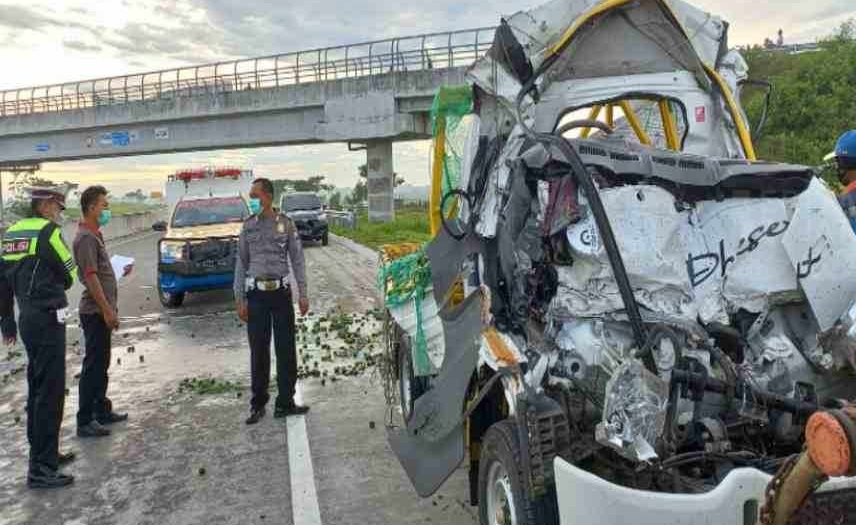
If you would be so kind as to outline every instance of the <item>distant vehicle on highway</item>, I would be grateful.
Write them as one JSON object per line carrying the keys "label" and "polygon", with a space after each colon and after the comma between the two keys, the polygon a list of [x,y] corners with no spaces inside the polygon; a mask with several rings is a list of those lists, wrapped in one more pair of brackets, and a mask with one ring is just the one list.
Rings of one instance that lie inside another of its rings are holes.
{"label": "distant vehicle on highway", "polygon": [[177,307],[182,304],[186,293],[230,288],[233,282],[237,243],[243,222],[250,216],[248,203],[242,194],[215,196],[189,196],[180,199],[174,206],[168,223],[163,222],[153,225],[154,230],[167,232],[158,244],[158,271],[157,282],[160,301],[166,307]]}
{"label": "distant vehicle on highway", "polygon": [[281,210],[294,221],[301,239],[320,241],[324,247],[328,245],[328,225],[327,214],[321,200],[317,194],[310,192],[294,192],[286,194],[281,197]]}

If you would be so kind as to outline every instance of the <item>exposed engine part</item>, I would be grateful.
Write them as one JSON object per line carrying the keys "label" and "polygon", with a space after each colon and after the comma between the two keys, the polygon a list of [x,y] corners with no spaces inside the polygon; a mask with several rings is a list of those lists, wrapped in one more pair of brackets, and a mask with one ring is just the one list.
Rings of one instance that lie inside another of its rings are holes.
{"label": "exposed engine part", "polygon": [[668,384],[648,370],[638,360],[631,360],[620,366],[607,385],[602,418],[596,429],[596,439],[600,443],[611,447],[627,458],[637,461],[649,461],[657,458],[656,443],[662,434],[666,420],[666,410],[668,399]]}

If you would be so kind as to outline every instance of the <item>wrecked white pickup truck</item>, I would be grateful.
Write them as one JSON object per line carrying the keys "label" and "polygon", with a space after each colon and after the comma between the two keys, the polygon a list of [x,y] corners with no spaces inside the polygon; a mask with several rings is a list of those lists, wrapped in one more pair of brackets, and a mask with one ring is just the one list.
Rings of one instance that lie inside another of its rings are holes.
{"label": "wrecked white pickup truck", "polygon": [[[746,525],[758,522],[769,481],[788,457],[801,450],[805,421],[816,411],[856,397],[856,237],[831,191],[807,167],[757,161],[739,95],[749,72],[740,54],[727,48],[727,23],[678,0],[558,0],[502,21],[491,50],[470,69],[471,85],[442,91],[434,106],[435,137],[432,223],[436,236],[425,246],[387,246],[380,280],[389,311],[389,400],[399,396],[404,426],[389,418],[388,441],[420,496],[432,495],[466,458],[469,462],[471,497],[483,524],[648,525],[685,524]],[[846,520],[856,519],[851,479],[829,480],[813,498]],[[814,523],[818,516],[796,515],[790,523]]]}

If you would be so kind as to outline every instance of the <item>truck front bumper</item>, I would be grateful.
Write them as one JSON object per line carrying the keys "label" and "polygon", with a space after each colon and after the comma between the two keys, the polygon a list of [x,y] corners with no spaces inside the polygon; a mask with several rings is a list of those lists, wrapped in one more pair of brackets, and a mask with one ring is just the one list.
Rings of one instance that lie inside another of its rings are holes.
{"label": "truck front bumper", "polygon": [[328,223],[313,219],[311,220],[295,220],[295,224],[301,239],[310,240],[321,240],[328,232]]}
{"label": "truck front bumper", "polygon": [[[702,494],[671,494],[631,489],[614,484],[574,466],[560,458],[556,458],[554,464],[557,494],[561,525],[614,525],[625,523],[636,525],[754,525],[758,517],[758,512],[764,503],[764,493],[771,476],[752,468],[735,469],[712,491]],[[856,488],[856,478],[836,478],[826,482],[818,492],[827,492]]]}
{"label": "truck front bumper", "polygon": [[226,273],[199,275],[183,275],[168,273],[159,273],[159,285],[162,292],[173,294],[189,292],[196,292],[232,288],[234,280],[234,272],[230,273]]}

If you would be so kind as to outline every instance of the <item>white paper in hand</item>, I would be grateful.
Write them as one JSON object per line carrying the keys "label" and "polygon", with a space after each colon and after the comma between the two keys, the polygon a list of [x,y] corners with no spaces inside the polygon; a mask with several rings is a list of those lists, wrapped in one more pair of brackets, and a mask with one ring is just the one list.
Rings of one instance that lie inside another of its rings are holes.
{"label": "white paper in hand", "polygon": [[113,255],[111,258],[111,265],[118,282],[124,275],[124,271],[125,267],[129,265],[133,265],[135,261],[133,258],[119,255]]}

